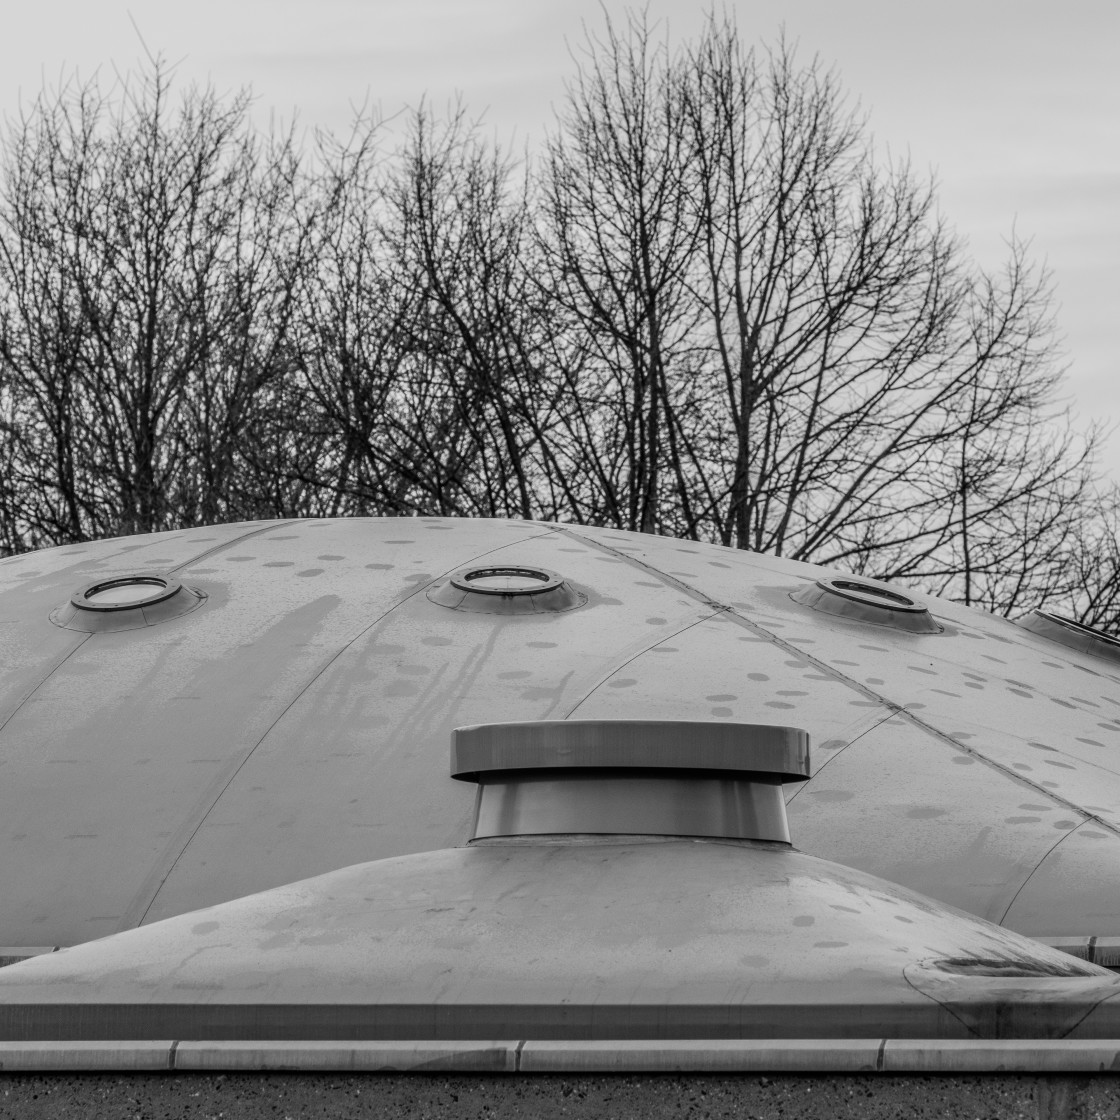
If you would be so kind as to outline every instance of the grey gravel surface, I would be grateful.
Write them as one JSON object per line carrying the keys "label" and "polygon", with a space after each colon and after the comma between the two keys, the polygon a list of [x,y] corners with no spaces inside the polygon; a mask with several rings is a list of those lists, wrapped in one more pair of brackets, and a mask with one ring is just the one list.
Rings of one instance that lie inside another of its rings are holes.
{"label": "grey gravel surface", "polygon": [[556,1117],[584,1120],[638,1118],[649,1120],[757,1120],[811,1118],[874,1120],[912,1117],[972,1120],[1019,1118],[1026,1120],[1120,1120],[1120,1076],[1042,1077],[1018,1076],[680,1076],[505,1076],[288,1074],[0,1074],[0,1118],[24,1120],[89,1117],[113,1120],[175,1120],[179,1118],[295,1120],[299,1118],[372,1118],[420,1120],[529,1120]]}

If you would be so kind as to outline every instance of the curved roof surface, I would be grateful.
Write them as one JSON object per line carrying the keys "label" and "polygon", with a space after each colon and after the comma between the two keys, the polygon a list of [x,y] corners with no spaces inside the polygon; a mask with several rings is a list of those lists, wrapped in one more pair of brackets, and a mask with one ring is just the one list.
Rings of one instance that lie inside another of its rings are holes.
{"label": "curved roof surface", "polygon": [[[449,776],[449,740],[455,726],[513,720],[662,719],[772,723],[804,728],[811,734],[813,778],[786,791],[794,845],[896,882],[1029,935],[1120,935],[1120,666],[984,613],[923,596],[940,631],[916,634],[868,618],[831,614],[790,598],[827,573],[808,564],[674,539],[556,524],[430,518],[257,522],[134,537],[41,551],[0,561],[0,946],[68,945],[352,864],[460,845],[468,837],[475,790]],[[198,609],[132,629],[91,633],[51,623],[76,591],[114,575],[157,570],[206,595]],[[441,594],[453,573],[472,565],[545,569],[577,592],[557,606],[520,614]]]}
{"label": "curved roof surface", "polygon": [[357,865],[0,969],[0,1039],[549,1039],[1038,1038],[1116,1038],[1120,1031],[1120,980],[1108,971],[850,869],[776,845],[679,840],[526,841],[520,838]]}

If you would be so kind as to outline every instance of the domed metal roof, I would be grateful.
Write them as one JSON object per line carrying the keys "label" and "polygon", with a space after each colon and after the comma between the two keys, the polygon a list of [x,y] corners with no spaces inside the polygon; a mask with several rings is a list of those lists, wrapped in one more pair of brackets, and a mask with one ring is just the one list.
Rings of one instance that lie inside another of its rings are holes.
{"label": "domed metal roof", "polygon": [[[768,556],[645,535],[552,524],[431,518],[269,522],[213,527],[52,549],[0,561],[0,890],[0,947],[70,945],[348,866],[453,847],[468,839],[476,791],[448,774],[447,747],[454,727],[503,721],[652,719],[787,725],[807,730],[813,742],[812,779],[786,791],[795,845],[1034,936],[1120,935],[1120,664],[990,615],[895,587]],[[62,615],[76,594],[107,586],[135,616],[144,586],[128,601],[133,575],[179,580],[191,610],[158,610],[123,629],[72,629]],[[857,613],[820,609],[820,584],[839,578]],[[891,595],[903,598],[907,619],[926,608],[935,627],[916,632],[891,622]]]}

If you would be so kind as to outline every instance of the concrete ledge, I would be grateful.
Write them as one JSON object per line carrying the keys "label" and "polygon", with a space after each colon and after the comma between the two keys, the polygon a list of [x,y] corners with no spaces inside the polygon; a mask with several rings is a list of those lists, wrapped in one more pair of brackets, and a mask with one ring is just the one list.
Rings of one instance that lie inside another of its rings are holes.
{"label": "concrete ledge", "polygon": [[165,1071],[171,1068],[174,1041],[91,1041],[75,1042],[53,1041],[27,1042],[0,1041],[0,1072],[41,1071],[90,1071],[103,1070],[126,1071]]}
{"label": "concrete ledge", "polygon": [[431,1072],[438,1071],[483,1072],[516,1072],[518,1041],[509,1041],[416,1042],[372,1041],[353,1042],[309,1041],[243,1042],[231,1041],[183,1041],[174,1049],[174,1070],[305,1071]]}
{"label": "concrete ledge", "polygon": [[0,1042],[0,1072],[83,1071],[403,1072],[520,1073],[866,1073],[1021,1073],[1026,1074],[1120,1072],[1120,1040],[974,1040],[795,1039],[783,1040],[443,1041],[356,1042],[350,1041],[188,1041]]}
{"label": "concrete ledge", "polygon": [[613,1040],[597,1042],[545,1041],[528,1041],[521,1047],[519,1072],[743,1072],[772,1070],[809,1072],[814,1071],[872,1072],[876,1070],[882,1044],[881,1040],[789,1040]]}
{"label": "concrete ledge", "polygon": [[1120,1040],[888,1040],[883,1048],[882,1072],[1016,1072],[1027,1073],[1120,1072]]}

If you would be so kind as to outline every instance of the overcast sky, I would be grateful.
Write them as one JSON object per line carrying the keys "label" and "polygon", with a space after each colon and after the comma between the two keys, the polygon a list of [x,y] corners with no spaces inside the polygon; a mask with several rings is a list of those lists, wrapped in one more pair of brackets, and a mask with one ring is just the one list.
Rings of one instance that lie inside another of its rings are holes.
{"label": "overcast sky", "polygon": [[[940,0],[743,0],[725,5],[748,40],[773,40],[783,23],[805,57],[817,53],[838,72],[846,89],[868,112],[875,139],[937,175],[942,212],[968,240],[974,256],[987,267],[999,266],[1012,225],[1054,273],[1069,367],[1069,395],[1082,417],[1120,423],[1120,70],[1120,5],[1114,0]],[[6,6],[0,46],[0,105],[8,115],[62,75],[133,68],[143,52],[129,15],[151,49],[178,63],[181,79],[211,80],[221,92],[251,86],[262,122],[270,113],[343,132],[355,106],[370,102],[387,116],[427,95],[438,109],[459,93],[472,114],[481,114],[499,139],[520,146],[539,138],[563,96],[563,79],[573,71],[568,51],[602,21],[602,6],[594,0],[154,0],[14,0]],[[690,37],[702,21],[702,4],[685,0],[649,0],[650,17],[667,21],[672,38]],[[1120,481],[1119,432],[1107,444],[1105,466]],[[606,10],[621,17],[627,5],[607,0]]]}

